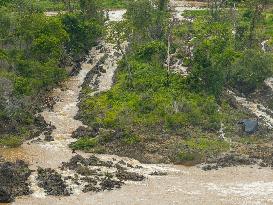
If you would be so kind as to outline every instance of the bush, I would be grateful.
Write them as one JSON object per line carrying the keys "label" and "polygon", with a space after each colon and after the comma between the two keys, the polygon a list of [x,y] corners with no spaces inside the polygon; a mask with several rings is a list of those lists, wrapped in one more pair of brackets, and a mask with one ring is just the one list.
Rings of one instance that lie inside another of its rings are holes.
{"label": "bush", "polygon": [[122,142],[126,143],[124,144],[132,145],[137,143],[141,141],[140,137],[134,134],[125,133],[122,137]]}
{"label": "bush", "polygon": [[92,46],[94,45],[98,37],[100,37],[102,33],[102,25],[100,21],[92,19],[93,20],[88,20],[84,19],[81,15],[75,14],[67,14],[62,17],[62,22],[65,28],[65,29],[69,36],[69,41],[67,41],[65,45],[67,50],[72,56],[75,60],[79,60],[79,59],[83,54],[87,54]]}
{"label": "bush", "polygon": [[0,146],[4,147],[13,148],[18,147],[22,144],[24,139],[23,138],[23,137],[12,135],[10,136],[5,136],[0,138]]}
{"label": "bush", "polygon": [[198,163],[204,159],[209,156],[210,157],[219,153],[227,151],[229,149],[229,145],[227,142],[220,140],[211,138],[201,137],[199,138],[190,138],[181,142],[179,146],[181,151],[178,152],[176,161],[179,163],[188,163],[186,162]]}
{"label": "bush", "polygon": [[197,158],[199,158],[198,154],[194,153],[187,152],[181,151],[178,155],[178,159],[176,160],[180,163],[183,163],[191,161],[197,160]]}
{"label": "bush", "polygon": [[254,91],[255,89],[259,87],[263,84],[265,79],[266,79],[273,74],[273,58],[271,54],[267,54],[259,51],[251,50],[246,50],[242,55],[242,56],[235,61],[232,65],[231,70],[231,84],[241,92],[247,94]]}
{"label": "bush", "polygon": [[98,143],[98,139],[96,138],[83,137],[79,139],[75,142],[70,145],[70,148],[77,150],[86,150],[86,151],[90,149],[95,147]]}
{"label": "bush", "polygon": [[147,62],[148,60],[148,62],[155,58],[158,60],[162,61],[165,59],[167,51],[165,44],[159,41],[154,41],[150,42],[141,46],[140,47],[136,52],[136,57]]}
{"label": "bush", "polygon": [[167,73],[166,68],[159,65],[155,65],[143,57],[138,58],[145,55],[139,51],[146,53],[155,53],[145,50],[150,47],[150,43],[149,46],[142,46],[143,49],[139,49],[129,57],[129,63],[133,71],[132,88],[128,88],[126,82],[127,71],[122,63],[116,78],[116,83],[111,90],[98,96],[88,97],[81,105],[81,109],[87,124],[98,123],[103,127],[112,129],[121,128],[130,131],[136,131],[136,134],[155,132],[162,133],[162,131],[167,132],[178,132],[188,127],[195,126],[204,130],[213,131],[219,129],[220,123],[220,117],[217,104],[214,97],[203,94],[193,93],[186,88],[185,84],[185,80],[177,74],[170,74],[170,85],[166,84]]}

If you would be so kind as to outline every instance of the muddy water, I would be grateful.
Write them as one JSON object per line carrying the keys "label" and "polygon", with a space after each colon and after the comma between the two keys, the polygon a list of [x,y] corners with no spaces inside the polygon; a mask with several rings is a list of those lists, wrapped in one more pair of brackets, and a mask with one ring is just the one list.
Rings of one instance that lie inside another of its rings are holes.
{"label": "muddy water", "polygon": [[[258,117],[257,118],[261,119],[264,124],[270,129],[273,129],[273,120],[272,116],[273,114],[273,110],[271,110],[260,103],[253,102],[243,97],[236,96],[232,91],[229,91],[230,94],[234,96],[238,103],[239,103],[249,110],[254,114]],[[272,93],[273,91],[273,78],[269,78],[265,80],[265,84],[272,89]]]}
{"label": "muddy water", "polygon": [[57,197],[35,198],[22,198],[17,200],[15,204],[30,205],[70,205],[74,204],[89,205],[93,204],[102,205],[183,205],[256,205],[273,204],[273,179],[272,170],[268,169],[262,169],[246,167],[241,167],[227,168],[215,171],[206,172],[194,167],[169,166],[169,169],[172,169],[168,176],[156,176],[150,177],[142,183],[130,183],[118,190],[111,191],[107,191],[100,193],[92,193],[82,194],[59,198]]}
{"label": "muddy water", "polygon": [[[71,151],[68,146],[73,140],[70,136],[79,126],[83,126],[82,122],[74,119],[78,111],[77,103],[82,84],[88,72],[94,67],[95,63],[99,60],[102,55],[94,49],[89,53],[92,53],[94,60],[94,64],[83,63],[82,68],[78,75],[70,78],[59,88],[54,89],[51,93],[52,97],[56,97],[59,99],[54,106],[53,111],[48,110],[44,110],[41,114],[44,118],[47,123],[55,126],[57,128],[53,130],[52,135],[55,140],[52,142],[44,142],[44,141],[36,143],[27,142],[23,144],[20,148],[14,149],[4,149],[0,150],[0,154],[5,158],[10,160],[19,159],[24,159],[32,165],[32,168],[36,168],[38,166],[44,167],[57,168],[62,161],[66,161],[70,159],[72,155]],[[43,140],[44,136],[42,135],[37,138]]]}
{"label": "muddy water", "polygon": [[[82,122],[74,119],[78,111],[77,103],[79,102],[79,96],[81,89],[81,87],[87,74],[96,64],[104,54],[108,54],[109,56],[104,67],[106,71],[100,78],[99,88],[97,90],[94,94],[99,92],[106,91],[111,88],[114,72],[117,66],[117,62],[119,59],[114,56],[115,48],[114,50],[114,45],[108,44],[101,42],[101,44],[104,48],[104,53],[94,48],[90,51],[90,55],[86,61],[81,66],[82,68],[78,75],[70,78],[61,85],[60,87],[53,90],[51,96],[59,100],[54,106],[53,110],[44,110],[41,114],[47,123],[55,126],[57,128],[53,130],[52,135],[55,141],[51,142],[32,143],[28,142],[24,143],[21,147],[12,149],[4,149],[0,148],[0,156],[3,156],[7,160],[14,161],[18,159],[24,160],[30,163],[34,169],[38,166],[44,167],[57,168],[61,162],[69,160],[73,155],[68,147],[68,145],[75,140],[69,137],[78,127],[83,126]],[[120,21],[126,10],[109,11],[109,21]],[[59,14],[56,12],[48,12],[47,16],[53,16]],[[37,139],[44,139],[43,133],[42,135],[37,137]],[[93,59],[93,64],[88,63],[89,59]]]}

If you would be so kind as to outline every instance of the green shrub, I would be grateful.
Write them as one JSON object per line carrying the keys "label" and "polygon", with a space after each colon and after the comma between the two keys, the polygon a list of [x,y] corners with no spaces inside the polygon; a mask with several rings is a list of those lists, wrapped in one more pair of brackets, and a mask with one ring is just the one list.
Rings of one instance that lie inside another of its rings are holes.
{"label": "green shrub", "polygon": [[83,137],[79,139],[75,142],[70,145],[71,148],[77,150],[88,150],[95,147],[97,144],[98,146],[98,139],[96,138]]}
{"label": "green shrub", "polygon": [[139,47],[136,53],[137,58],[142,59],[140,60],[150,61],[155,57],[157,57],[157,60],[161,60],[161,61],[165,59],[167,51],[165,44],[159,41],[152,41]]}
{"label": "green shrub", "polygon": [[273,74],[273,58],[272,54],[267,54],[259,51],[251,50],[246,50],[242,55],[242,56],[235,61],[232,65],[231,72],[231,82],[233,86],[237,88],[240,92],[247,93],[253,92],[256,88],[260,87],[264,82],[264,80]]}
{"label": "green shrub", "polygon": [[182,151],[178,154],[177,158],[178,157],[177,161],[181,163],[185,162],[192,161],[196,160],[198,158],[198,154],[194,153],[186,152]]}
{"label": "green shrub", "polygon": [[230,145],[226,142],[222,140],[215,139],[211,138],[202,137],[198,138],[192,138],[184,140],[178,145],[180,150],[177,154],[175,162],[180,163],[186,163],[190,162],[194,164],[199,162],[203,160],[208,156],[212,156],[228,150]]}
{"label": "green shrub", "polygon": [[126,144],[131,145],[139,143],[141,141],[140,137],[134,134],[125,133],[122,137],[122,142],[124,142]]}
{"label": "green shrub", "polygon": [[0,146],[5,147],[12,148],[19,147],[23,142],[24,138],[20,136],[10,135],[2,137],[0,139]]}

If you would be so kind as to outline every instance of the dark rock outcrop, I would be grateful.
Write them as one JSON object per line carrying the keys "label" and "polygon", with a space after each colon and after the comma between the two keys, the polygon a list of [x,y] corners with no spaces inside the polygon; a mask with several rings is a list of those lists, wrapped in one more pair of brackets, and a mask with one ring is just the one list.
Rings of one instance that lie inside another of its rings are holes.
{"label": "dark rock outcrop", "polygon": [[16,163],[6,162],[0,164],[0,203],[8,203],[14,200],[14,198],[18,196],[27,195],[31,194],[31,193],[28,182],[27,182],[29,175],[30,177],[31,172],[28,167],[28,166],[25,162],[21,161],[17,161]]}
{"label": "dark rock outcrop", "polygon": [[48,195],[61,196],[66,196],[70,195],[70,193],[67,186],[59,173],[58,173],[54,170],[49,168],[47,169],[38,168],[37,173],[38,171],[38,178],[37,176],[38,186],[42,188],[43,188]]}
{"label": "dark rock outcrop", "polygon": [[116,188],[121,188],[121,187],[124,183],[121,181],[115,180],[108,177],[106,177],[103,179],[102,180],[100,184],[102,190],[112,190]]}
{"label": "dark rock outcrop", "polygon": [[243,127],[244,132],[248,134],[252,134],[256,132],[258,129],[258,120],[246,119],[243,120],[238,123],[241,124]]}
{"label": "dark rock outcrop", "polygon": [[71,137],[73,138],[88,137],[93,137],[97,136],[97,135],[99,132],[99,128],[93,128],[81,126],[82,127],[80,127],[75,131],[73,132]]}
{"label": "dark rock outcrop", "polygon": [[130,172],[124,171],[119,170],[116,174],[116,176],[119,180],[124,181],[142,181],[146,178],[142,175],[134,172]]}
{"label": "dark rock outcrop", "polygon": [[209,159],[207,163],[201,165],[201,169],[202,169],[205,171],[227,167],[230,167],[242,165],[250,165],[259,164],[259,160],[254,158],[250,158],[249,156],[245,155],[241,155],[234,153],[226,153],[228,154],[224,154],[218,157],[213,159]]}

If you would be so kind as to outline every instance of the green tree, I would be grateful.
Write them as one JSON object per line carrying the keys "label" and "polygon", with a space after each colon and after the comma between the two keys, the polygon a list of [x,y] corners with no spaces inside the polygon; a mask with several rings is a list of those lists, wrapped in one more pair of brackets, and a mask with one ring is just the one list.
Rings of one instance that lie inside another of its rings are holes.
{"label": "green tree", "polygon": [[251,49],[249,50],[244,51],[241,57],[236,59],[236,60],[231,66],[231,84],[241,92],[247,94],[254,91],[257,88],[261,86],[264,82],[264,80],[273,74],[273,58],[272,54],[267,54],[263,52]]}

